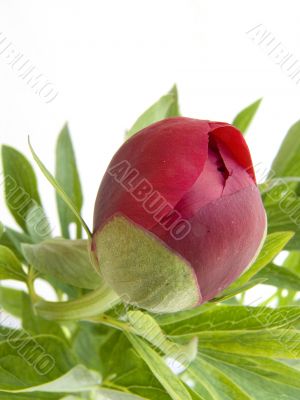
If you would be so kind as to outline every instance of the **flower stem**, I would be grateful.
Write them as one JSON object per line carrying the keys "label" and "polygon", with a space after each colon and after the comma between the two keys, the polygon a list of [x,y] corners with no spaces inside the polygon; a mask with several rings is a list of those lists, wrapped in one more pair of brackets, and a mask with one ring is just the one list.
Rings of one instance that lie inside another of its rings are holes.
{"label": "flower stem", "polygon": [[35,272],[31,265],[29,267],[28,274],[26,283],[29,295],[33,304],[37,301],[39,297],[37,295],[34,288]]}
{"label": "flower stem", "polygon": [[94,317],[98,316],[112,308],[120,302],[120,298],[106,285],[98,289],[85,295],[78,299],[65,302],[56,302],[40,301],[34,305],[38,315],[48,320],[65,321],[85,320]]}
{"label": "flower stem", "polygon": [[107,315],[103,314],[104,315],[99,315],[95,317],[88,318],[87,320],[90,322],[96,323],[100,323],[102,324],[122,331],[133,332],[135,333],[135,331],[128,323],[117,320]]}

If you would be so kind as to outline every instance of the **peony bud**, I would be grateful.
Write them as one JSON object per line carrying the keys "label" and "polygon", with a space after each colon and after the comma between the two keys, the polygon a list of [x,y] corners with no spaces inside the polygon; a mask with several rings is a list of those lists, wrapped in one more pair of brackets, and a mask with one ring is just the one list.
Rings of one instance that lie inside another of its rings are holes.
{"label": "peony bud", "polygon": [[107,282],[125,301],[154,312],[173,312],[192,307],[212,299],[234,281],[254,260],[263,242],[266,229],[266,219],[265,212],[257,186],[250,154],[244,138],[238,130],[229,124],[177,117],[158,122],[142,130],[123,144],[110,163],[99,189],[95,206],[92,250],[99,269]]}

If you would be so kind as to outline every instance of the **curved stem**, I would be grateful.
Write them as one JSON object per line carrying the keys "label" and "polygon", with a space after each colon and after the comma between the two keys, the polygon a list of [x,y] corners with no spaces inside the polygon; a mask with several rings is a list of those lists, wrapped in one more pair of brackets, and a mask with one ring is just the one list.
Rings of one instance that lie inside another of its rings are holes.
{"label": "curved stem", "polygon": [[96,323],[100,323],[107,326],[112,327],[118,330],[132,332],[136,333],[136,331],[127,323],[110,317],[110,316],[103,314],[104,315],[99,315],[95,317],[88,318],[87,320],[90,322]]}
{"label": "curved stem", "polygon": [[73,201],[66,193],[62,187],[54,177],[45,166],[35,152],[30,142],[30,139],[28,135],[28,144],[33,157],[38,166],[45,177],[49,182],[53,186],[57,193],[62,199],[73,213],[76,218],[82,226],[88,235],[88,239],[92,237],[92,233],[84,220],[81,216],[79,211]]}
{"label": "curved stem", "polygon": [[37,295],[34,288],[35,272],[31,265],[29,265],[28,274],[26,283],[29,295],[33,304],[37,301],[39,297]]}
{"label": "curved stem", "polygon": [[103,287],[85,295],[78,299],[65,302],[56,302],[40,301],[35,304],[35,308],[38,315],[49,320],[66,321],[85,320],[100,315],[113,307],[120,302],[120,299],[114,291],[107,286],[103,286]]}

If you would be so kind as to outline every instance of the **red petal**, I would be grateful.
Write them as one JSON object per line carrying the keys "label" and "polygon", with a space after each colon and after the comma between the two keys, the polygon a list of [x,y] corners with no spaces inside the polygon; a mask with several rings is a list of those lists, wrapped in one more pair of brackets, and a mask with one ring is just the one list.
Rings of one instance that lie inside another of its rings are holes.
{"label": "red petal", "polygon": [[230,125],[224,123],[222,127],[220,123],[216,123],[210,122],[211,130],[210,135],[214,138],[223,158],[225,162],[230,169],[230,161],[233,159],[240,164],[243,169],[246,170],[255,183],[256,182],[254,169],[250,153],[247,145],[245,140],[239,130]]}
{"label": "red petal", "polygon": [[[125,160],[130,161],[130,167],[138,171],[139,177],[134,183],[136,184],[139,180],[144,179],[152,185],[153,189],[159,192],[164,198],[173,207],[193,185],[201,173],[207,158],[209,125],[207,121],[201,121],[193,119],[179,117],[161,121],[144,129],[130,139],[121,147],[112,160],[108,169]],[[104,222],[117,212],[122,213],[145,228],[151,228],[156,222],[151,214],[147,213],[139,202],[113,178],[110,174],[106,172],[98,193],[95,207],[94,222],[94,232],[98,229]]]}
{"label": "red petal", "polygon": [[[176,210],[180,212],[183,218],[190,218],[199,211],[199,209],[210,202],[214,201],[223,196],[232,194],[253,184],[253,179],[249,175],[249,171],[245,169],[238,161],[234,155],[237,149],[229,150],[227,143],[218,138],[218,131],[223,139],[228,133],[228,126],[221,123],[210,123],[210,125],[218,126],[210,134],[208,157],[203,170],[191,189],[186,193],[176,206]],[[242,137],[234,128],[230,135]],[[243,153],[244,149],[244,142],[242,142],[241,152]]]}

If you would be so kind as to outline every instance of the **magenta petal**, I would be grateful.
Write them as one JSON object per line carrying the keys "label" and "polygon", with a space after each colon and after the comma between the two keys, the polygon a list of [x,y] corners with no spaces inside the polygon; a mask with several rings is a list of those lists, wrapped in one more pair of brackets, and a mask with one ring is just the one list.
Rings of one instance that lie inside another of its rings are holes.
{"label": "magenta petal", "polygon": [[186,193],[176,206],[176,210],[180,213],[183,218],[190,218],[197,213],[200,208],[212,201],[216,200],[221,196],[224,189],[225,181],[223,174],[218,171],[219,163],[218,155],[209,148],[208,154],[208,158],[201,174],[196,181],[190,191]]}
{"label": "magenta petal", "polygon": [[231,283],[244,271],[255,255],[263,238],[266,224],[265,213],[257,186],[253,184],[246,188],[229,196],[225,196],[201,208],[198,212],[190,221],[192,228],[190,233],[183,240],[176,240],[157,226],[152,232],[160,237],[167,245],[186,259],[195,271],[202,296],[202,303],[214,297]]}

